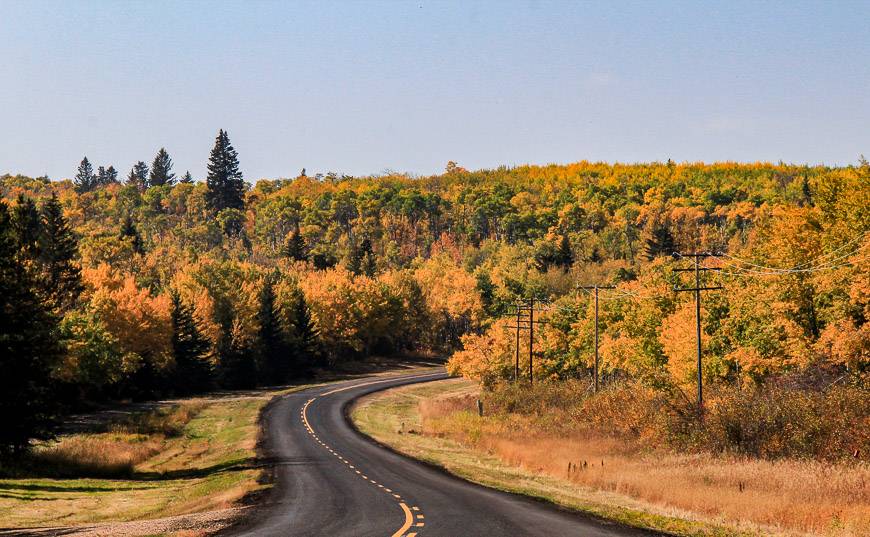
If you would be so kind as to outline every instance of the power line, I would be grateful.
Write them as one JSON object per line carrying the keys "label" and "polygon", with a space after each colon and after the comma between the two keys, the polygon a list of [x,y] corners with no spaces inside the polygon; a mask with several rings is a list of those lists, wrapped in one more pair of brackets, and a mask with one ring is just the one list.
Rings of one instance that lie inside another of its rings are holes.
{"label": "power line", "polygon": [[587,292],[594,289],[594,389],[597,393],[599,386],[599,289],[617,289],[612,285],[582,285],[577,287]]}

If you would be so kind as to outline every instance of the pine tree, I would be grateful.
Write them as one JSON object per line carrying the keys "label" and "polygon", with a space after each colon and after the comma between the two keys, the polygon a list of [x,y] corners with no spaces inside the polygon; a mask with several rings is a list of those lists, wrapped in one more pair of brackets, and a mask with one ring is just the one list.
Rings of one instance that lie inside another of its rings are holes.
{"label": "pine tree", "polygon": [[298,261],[304,261],[308,259],[308,255],[305,242],[301,235],[298,226],[287,239],[284,246],[283,253],[285,257]]}
{"label": "pine tree", "polygon": [[127,238],[131,239],[132,247],[134,252],[141,255],[145,253],[144,243],[138,230],[133,222],[132,217],[128,214],[123,222],[120,233],[120,238]]}
{"label": "pine tree", "polygon": [[175,363],[175,384],[177,393],[190,393],[206,391],[213,386],[213,368],[208,358],[210,347],[210,343],[204,336],[194,316],[192,308],[184,303],[177,291],[173,290],[171,294],[172,304],[171,314],[172,330],[172,346]]}
{"label": "pine tree", "polygon": [[281,317],[277,307],[273,280],[270,276],[265,282],[260,294],[257,318],[259,327],[258,334],[258,352],[262,371],[268,376],[262,380],[267,384],[274,384],[286,382],[290,377],[293,366],[287,335],[283,327]]}
{"label": "pine tree", "polygon": [[192,184],[194,181],[191,174],[188,169],[179,181],[181,183],[188,184]]}
{"label": "pine tree", "polygon": [[657,257],[664,255],[671,255],[674,251],[675,245],[673,236],[669,228],[665,224],[654,226],[646,241],[645,250],[645,254],[648,260],[652,260]]}
{"label": "pine tree", "polygon": [[572,250],[570,241],[566,235],[562,235],[556,254],[555,264],[564,269],[570,269],[574,261],[574,255]]}
{"label": "pine tree", "polygon": [[172,185],[175,181],[175,175],[172,171],[173,162],[165,148],[160,148],[152,163],[149,178],[149,186],[155,186]]}
{"label": "pine tree", "polygon": [[26,448],[30,438],[47,438],[56,407],[51,388],[51,368],[61,353],[55,336],[56,318],[40,300],[31,272],[22,264],[8,209],[4,202],[0,202],[0,372],[0,413],[3,417],[3,425],[0,429],[0,451],[13,452]]}
{"label": "pine tree", "polygon": [[227,133],[221,129],[217,137],[209,158],[208,171],[206,182],[208,189],[206,195],[206,200],[210,208],[217,212],[229,208],[242,210],[244,206],[244,199],[245,185],[240,171],[237,153],[231,144]]}
{"label": "pine tree", "polygon": [[66,220],[56,194],[53,194],[51,198],[44,203],[41,213],[42,221],[39,244],[39,258],[43,274],[40,281],[44,288],[46,298],[55,312],[64,312],[71,308],[77,301],[83,289],[80,270],[76,260],[78,256],[78,245],[72,230]]}
{"label": "pine tree", "polygon": [[147,188],[148,184],[149,167],[142,161],[138,161],[132,168],[127,178],[127,185],[135,186],[138,190],[143,191]]}
{"label": "pine tree", "polygon": [[107,168],[102,167],[104,166],[99,166],[96,176],[95,184],[98,186],[104,186],[112,183],[116,183],[118,174],[116,169],[111,165]]}
{"label": "pine tree", "polygon": [[12,226],[17,248],[24,254],[25,258],[31,261],[35,260],[38,255],[39,237],[41,225],[39,212],[33,199],[26,197],[22,194],[19,194],[16,205],[13,210],[12,217]]}
{"label": "pine tree", "polygon": [[366,238],[361,241],[359,246],[352,251],[348,266],[349,270],[356,275],[365,275],[370,277],[375,275],[376,271],[376,265],[375,258],[370,239]]}
{"label": "pine tree", "polygon": [[304,376],[310,373],[311,368],[319,362],[321,357],[320,346],[320,334],[307,303],[302,292],[297,289],[293,300],[290,316],[293,343],[292,350],[296,355],[296,367],[295,376]]}
{"label": "pine tree", "polygon": [[97,179],[94,173],[93,167],[87,157],[85,156],[80,163],[74,181],[76,192],[81,193],[89,192],[94,189],[97,183]]}
{"label": "pine tree", "polygon": [[215,350],[219,360],[220,384],[227,388],[240,389],[254,388],[257,384],[257,366],[253,351],[239,336],[236,330],[235,313],[231,304],[225,301],[218,301],[215,305],[214,318],[220,328],[219,334],[215,345]]}

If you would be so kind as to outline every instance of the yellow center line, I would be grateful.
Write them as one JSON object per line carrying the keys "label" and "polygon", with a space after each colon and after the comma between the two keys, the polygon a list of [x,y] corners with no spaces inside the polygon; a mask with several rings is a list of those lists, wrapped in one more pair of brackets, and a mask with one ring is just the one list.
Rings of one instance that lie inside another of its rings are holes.
{"label": "yellow center line", "polygon": [[[311,426],[307,416],[307,410],[311,403],[315,401],[316,397],[308,400],[303,406],[300,413],[303,422],[310,435],[322,445],[352,469],[363,478],[368,480],[375,484],[389,493],[393,493],[394,497],[401,500],[401,496],[373,480],[368,478],[364,475],[339,454],[319,439]],[[424,526],[424,522],[415,522],[414,515],[411,510],[419,511],[419,507],[415,506],[410,508],[402,501],[398,501],[399,505],[402,509],[405,515],[405,520],[402,526],[394,533],[392,537],[415,537],[417,533],[406,533],[413,525],[420,527]],[[376,381],[350,386],[329,391],[319,395],[324,396],[354,388],[387,382],[390,382],[396,379],[385,379],[387,380]],[[441,375],[441,373],[437,373],[408,377],[405,379],[415,379],[432,377]],[[417,518],[422,520],[423,514],[418,514]]]}
{"label": "yellow center line", "polygon": [[408,507],[404,502],[399,502],[400,506],[404,512],[405,516],[405,520],[403,525],[391,536],[394,537],[402,537],[408,529],[410,529],[413,523],[413,517],[411,511]]}

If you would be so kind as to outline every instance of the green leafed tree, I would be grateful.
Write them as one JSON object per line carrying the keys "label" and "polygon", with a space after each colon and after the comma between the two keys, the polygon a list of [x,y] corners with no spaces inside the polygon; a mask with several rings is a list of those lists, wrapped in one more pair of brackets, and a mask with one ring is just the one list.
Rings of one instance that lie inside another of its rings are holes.
{"label": "green leafed tree", "polygon": [[30,272],[21,261],[8,209],[5,203],[0,202],[0,372],[0,413],[3,417],[3,425],[0,429],[0,451],[12,452],[24,449],[31,438],[47,437],[56,408],[52,395],[50,373],[61,352],[55,336],[56,318],[41,300]]}
{"label": "green leafed tree", "polygon": [[175,181],[175,175],[172,171],[173,164],[170,156],[164,148],[160,148],[153,161],[151,166],[149,178],[149,186],[155,186],[172,185]]}
{"label": "green leafed tree", "polygon": [[217,137],[209,158],[206,182],[207,186],[206,200],[210,208],[217,212],[228,208],[240,210],[244,208],[244,200],[245,186],[242,174],[239,168],[238,154],[231,144],[227,133],[221,129]]}
{"label": "green leafed tree", "polygon": [[172,333],[172,346],[175,363],[175,383],[177,393],[193,393],[205,391],[213,386],[213,367],[209,360],[210,342],[203,334],[196,320],[191,307],[183,302],[180,296],[175,290],[171,292],[172,305],[171,313]]}
{"label": "green leafed tree", "polygon": [[41,211],[42,224],[39,237],[39,260],[43,274],[41,281],[48,302],[56,312],[65,312],[75,304],[83,289],[80,268],[78,264],[78,245],[77,240],[65,217],[57,196],[53,194],[44,204]]}

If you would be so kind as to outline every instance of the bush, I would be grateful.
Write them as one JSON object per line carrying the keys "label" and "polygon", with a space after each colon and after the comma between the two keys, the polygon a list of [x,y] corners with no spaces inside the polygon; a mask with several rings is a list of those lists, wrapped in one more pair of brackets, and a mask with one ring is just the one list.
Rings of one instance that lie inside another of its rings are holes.
{"label": "bush", "polygon": [[629,381],[608,386],[596,394],[592,393],[587,381],[570,380],[562,382],[541,382],[534,385],[505,383],[495,384],[483,394],[484,404],[490,413],[520,415],[535,422],[536,428],[563,433],[592,432],[630,441],[640,448],[666,448],[687,452],[729,453],[769,459],[785,457],[806,458],[829,461],[852,458],[865,459],[870,451],[870,395],[861,388],[845,386],[821,387],[773,382],[743,391],[726,385],[709,389],[703,419],[699,418],[694,402],[677,390],[654,389],[639,382]]}

